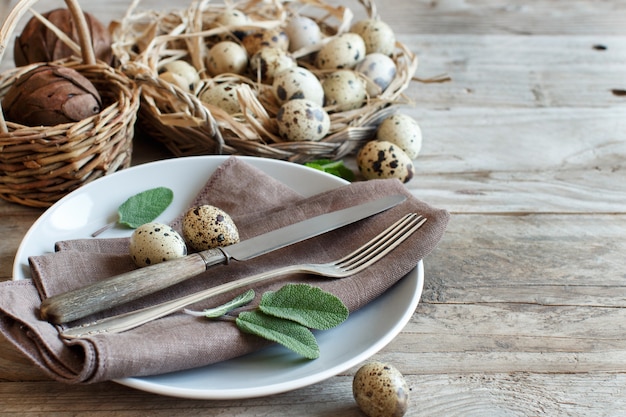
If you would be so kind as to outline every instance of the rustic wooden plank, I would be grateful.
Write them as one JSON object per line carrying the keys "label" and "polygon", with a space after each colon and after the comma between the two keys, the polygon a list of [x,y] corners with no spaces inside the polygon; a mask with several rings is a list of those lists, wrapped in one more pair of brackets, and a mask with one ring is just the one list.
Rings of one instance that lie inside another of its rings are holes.
{"label": "rustic wooden plank", "polygon": [[[405,416],[436,416],[498,415],[517,416],[545,415],[580,416],[617,416],[626,405],[622,392],[626,379],[624,375],[608,373],[594,374],[562,374],[500,373],[488,375],[480,373],[456,373],[448,375],[426,374],[406,377],[410,388],[410,406]],[[88,413],[92,416],[115,416],[148,414],[154,417],[176,415],[197,416],[215,413],[227,415],[356,417],[362,416],[351,396],[351,375],[332,378],[319,384],[292,392],[264,398],[230,401],[200,401],[157,396],[136,391],[111,383],[75,387],[71,390],[55,382],[19,383],[0,383],[0,405],[6,415],[34,416],[44,414],[53,416]]]}

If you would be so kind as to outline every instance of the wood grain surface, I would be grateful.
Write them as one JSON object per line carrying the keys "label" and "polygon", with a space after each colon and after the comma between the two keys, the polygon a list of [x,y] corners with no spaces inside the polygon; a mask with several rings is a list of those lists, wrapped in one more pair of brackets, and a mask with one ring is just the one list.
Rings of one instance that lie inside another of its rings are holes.
{"label": "wood grain surface", "polygon": [[[452,212],[451,223],[439,247],[425,261],[425,287],[420,304],[402,333],[372,358],[394,364],[405,376],[411,389],[409,416],[626,416],[626,142],[626,8],[621,1],[392,0],[377,6],[382,18],[391,24],[400,39],[419,55],[418,79],[426,81],[448,76],[449,82],[414,82],[406,93],[416,104],[404,111],[418,119],[424,134],[423,151],[416,161],[417,175],[407,186],[416,197]],[[106,416],[138,415],[339,416],[363,416],[352,399],[351,382],[356,368],[317,384],[283,394],[240,401],[199,401],[160,396],[134,390],[111,382],[85,386],[65,386],[48,379],[5,340],[0,337],[0,415],[50,416],[73,415]],[[11,266],[21,239],[42,211],[0,201],[0,280],[11,280]],[[104,22],[123,16],[128,1],[112,0],[104,2],[81,2]],[[135,164],[165,156],[162,150],[143,139],[138,139]],[[36,8],[44,11],[62,5],[62,1],[41,0]],[[164,0],[143,1],[153,8],[177,7]],[[5,69],[12,65],[10,45],[0,66]]]}

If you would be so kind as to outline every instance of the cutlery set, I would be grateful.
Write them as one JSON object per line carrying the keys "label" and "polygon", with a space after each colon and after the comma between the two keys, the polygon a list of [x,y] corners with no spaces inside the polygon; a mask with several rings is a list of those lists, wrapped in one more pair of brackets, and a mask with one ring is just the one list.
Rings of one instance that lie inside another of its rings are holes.
{"label": "cutlery set", "polygon": [[[131,271],[81,288],[51,297],[43,301],[40,308],[41,318],[57,324],[66,323],[117,306],[176,284],[206,271],[210,266],[227,263],[231,260],[244,261],[347,225],[394,207],[407,199],[402,195],[394,195],[381,198],[352,207],[320,215],[243,241],[233,245],[192,254],[182,258]],[[102,319],[95,322],[63,330],[60,336],[70,339],[100,333],[117,333],[129,330],[156,319],[170,314],[187,306],[217,295],[291,273],[306,273],[331,278],[343,278],[359,273],[379,260],[398,246],[425,223],[427,219],[415,213],[409,213],[369,241],[344,257],[328,263],[292,265],[267,271],[201,291],[190,295],[135,311]]]}

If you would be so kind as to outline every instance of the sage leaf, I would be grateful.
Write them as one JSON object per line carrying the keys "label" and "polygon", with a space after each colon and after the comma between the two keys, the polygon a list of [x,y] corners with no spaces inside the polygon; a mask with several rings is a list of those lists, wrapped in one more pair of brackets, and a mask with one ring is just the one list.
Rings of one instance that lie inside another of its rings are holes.
{"label": "sage leaf", "polygon": [[217,318],[222,316],[237,308],[245,305],[249,303],[254,299],[255,295],[255,291],[251,289],[238,296],[226,303],[217,307],[200,311],[195,311],[187,309],[183,309],[184,313],[195,316],[210,318]]}
{"label": "sage leaf", "polygon": [[170,205],[173,200],[173,191],[166,187],[157,187],[139,193],[127,199],[118,209],[119,218],[118,222],[132,228],[136,228],[144,224],[154,220]]}
{"label": "sage leaf", "polygon": [[312,332],[307,328],[295,322],[275,317],[269,316],[257,310],[249,312],[243,312],[238,315],[236,322],[239,329],[247,333],[253,334],[278,343],[304,357],[308,359],[314,359],[318,358],[320,353],[318,344]]}
{"label": "sage leaf", "polygon": [[311,161],[304,164],[304,165],[339,177],[344,179],[348,181],[353,181],[355,177],[354,172],[345,166],[343,160],[335,161],[328,159],[319,159],[317,160]]}
{"label": "sage leaf", "polygon": [[170,205],[173,200],[173,191],[165,187],[158,187],[137,194],[127,199],[118,209],[118,221],[110,223],[99,229],[91,234],[92,237],[96,237],[103,232],[113,227],[117,223],[123,224],[131,228],[136,228],[155,219]]}
{"label": "sage leaf", "polygon": [[348,318],[349,312],[347,308],[339,298],[319,288],[306,284],[287,284],[276,291],[268,291],[263,294],[259,307],[260,310],[269,315],[293,321],[312,329],[324,330],[336,327]]}

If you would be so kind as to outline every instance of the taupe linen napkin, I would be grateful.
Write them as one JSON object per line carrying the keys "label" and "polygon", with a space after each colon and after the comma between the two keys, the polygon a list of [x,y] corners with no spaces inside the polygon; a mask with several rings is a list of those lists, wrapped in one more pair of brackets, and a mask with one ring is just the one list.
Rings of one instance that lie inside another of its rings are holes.
{"label": "taupe linen napkin", "polygon": [[[33,279],[0,283],[0,332],[53,379],[69,383],[90,383],[126,377],[152,375],[207,365],[249,353],[269,344],[259,337],[242,333],[230,321],[211,321],[179,313],[157,320],[133,330],[118,334],[93,336],[73,341],[60,340],[57,327],[38,319],[37,310],[42,299],[135,268],[128,254],[128,243],[125,239],[92,239],[58,242],[53,253],[30,258]],[[436,209],[414,198],[401,183],[395,180],[378,180],[354,183],[312,197],[306,198],[236,157],[230,157],[210,178],[194,204],[212,204],[228,212],[238,226],[242,240],[267,231],[323,213],[344,208],[385,195],[402,193],[408,197],[407,201],[388,211],[343,228],[248,261],[213,267],[207,272],[184,283],[131,303],[85,319],[90,321],[99,317],[119,313],[180,296],[268,269],[301,262],[317,262],[333,260],[353,250],[408,212],[417,212],[428,218],[427,223],[392,253],[367,270],[355,276],[338,280],[316,278],[301,274],[286,277],[272,283],[255,287],[257,298],[267,289],[276,289],[288,282],[307,282],[339,296],[351,311],[357,310],[383,293],[414,268],[418,262],[434,249],[444,233],[449,215],[445,210]],[[192,308],[201,309],[222,304],[242,290],[200,303]],[[181,220],[177,218],[172,224],[178,229]]]}

